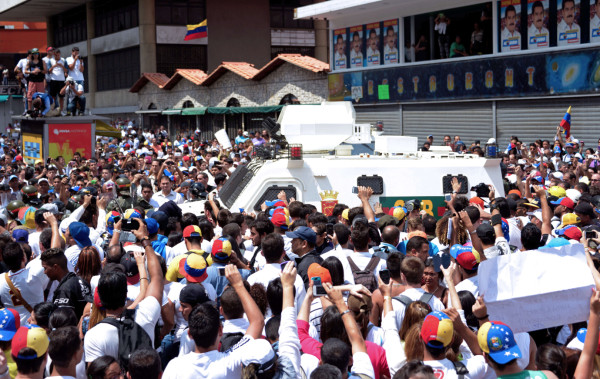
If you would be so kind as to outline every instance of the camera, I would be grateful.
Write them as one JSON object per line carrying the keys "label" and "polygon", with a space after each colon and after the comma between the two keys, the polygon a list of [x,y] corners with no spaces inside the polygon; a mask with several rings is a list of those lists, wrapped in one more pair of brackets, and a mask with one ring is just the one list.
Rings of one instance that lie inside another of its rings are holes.
{"label": "camera", "polygon": [[485,183],[480,183],[470,188],[472,189],[469,190],[476,192],[477,196],[481,198],[485,197],[487,198],[489,197],[490,189]]}
{"label": "camera", "polygon": [[420,200],[416,199],[412,199],[414,200],[410,200],[405,203],[405,206],[408,211],[408,212],[412,212],[414,210],[420,210],[421,208],[421,204]]}
{"label": "camera", "polygon": [[138,221],[134,219],[127,219],[126,221],[125,219],[122,225],[122,229],[125,231],[131,231],[139,229],[140,225]]}

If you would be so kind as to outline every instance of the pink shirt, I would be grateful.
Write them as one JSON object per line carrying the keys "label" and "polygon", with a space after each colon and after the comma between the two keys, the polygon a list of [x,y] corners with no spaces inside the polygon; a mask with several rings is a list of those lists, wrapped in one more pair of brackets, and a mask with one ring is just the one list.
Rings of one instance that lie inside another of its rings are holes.
{"label": "pink shirt", "polygon": [[[385,351],[382,347],[369,341],[365,341],[367,353],[373,366],[375,374],[375,378],[380,378],[382,374],[390,377]],[[309,323],[302,320],[297,320],[298,333],[303,353],[309,354],[321,359],[321,348],[323,344],[310,336],[309,333]]]}

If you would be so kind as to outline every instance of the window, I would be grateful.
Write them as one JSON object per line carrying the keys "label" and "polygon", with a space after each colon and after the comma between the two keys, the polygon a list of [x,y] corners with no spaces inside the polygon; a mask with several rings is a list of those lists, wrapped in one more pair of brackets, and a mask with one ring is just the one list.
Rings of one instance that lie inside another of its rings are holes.
{"label": "window", "polygon": [[198,24],[206,19],[206,0],[156,0],[155,19],[157,25],[177,25]]}
{"label": "window", "polygon": [[238,99],[236,98],[232,98],[228,100],[226,107],[240,107],[240,103]]}
{"label": "window", "polygon": [[279,104],[279,105],[296,104],[300,104],[300,103],[296,96],[292,94],[286,94],[281,100]]}
{"label": "window", "polygon": [[312,4],[313,0],[270,0],[270,11],[271,27],[274,28],[310,29],[314,29],[313,20],[294,20],[294,9],[298,7]]}
{"label": "window", "polygon": [[157,109],[156,105],[154,103],[150,103],[150,104],[147,109],[149,110],[153,110]]}
{"label": "window", "polygon": [[156,45],[156,51],[157,71],[170,77],[174,74],[176,69],[200,69],[206,72],[207,68],[207,46],[203,45]]}
{"label": "window", "polygon": [[271,59],[275,58],[278,54],[302,54],[300,55],[315,57],[315,47],[291,46],[271,46]]}
{"label": "window", "polygon": [[193,102],[189,100],[188,100],[183,103],[182,108],[193,108],[194,106]]}
{"label": "window", "polygon": [[[52,17],[52,24],[54,36],[54,46],[63,46],[87,40],[86,6],[82,5]],[[64,57],[66,52],[61,52]]]}
{"label": "window", "polygon": [[140,68],[139,47],[134,47],[110,52],[96,56],[97,78],[97,91],[103,91],[128,88],[140,77]]}
{"label": "window", "polygon": [[95,25],[95,37],[98,37],[136,27],[139,25],[138,11],[138,0],[103,0],[103,1],[94,1]]}

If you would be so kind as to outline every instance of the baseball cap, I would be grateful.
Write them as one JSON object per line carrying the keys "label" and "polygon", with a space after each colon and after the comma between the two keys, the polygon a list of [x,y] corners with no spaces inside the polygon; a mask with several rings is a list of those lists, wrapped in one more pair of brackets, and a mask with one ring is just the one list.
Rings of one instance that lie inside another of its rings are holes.
{"label": "baseball cap", "polygon": [[91,246],[92,243],[89,237],[90,229],[84,224],[80,222],[73,222],[68,226],[69,233],[74,240],[81,249],[87,246]]}
{"label": "baseball cap", "polygon": [[533,216],[539,219],[539,221],[543,222],[543,213],[541,209],[537,209],[531,212],[527,212],[527,215],[532,216]]}
{"label": "baseball cap", "polygon": [[515,339],[512,330],[504,323],[497,321],[489,321],[482,325],[479,329],[477,336],[480,348],[485,352],[496,362],[500,364],[505,364],[515,359],[523,357]]}
{"label": "baseball cap", "polygon": [[[19,328],[14,335],[11,345],[11,353],[13,357],[21,359],[33,359],[41,357],[46,353],[49,345],[49,339],[44,329],[36,325],[26,325]],[[25,348],[31,348],[34,352],[32,355],[20,353]]]}
{"label": "baseball cap", "polygon": [[43,182],[49,183],[48,179],[46,178],[40,178],[37,183],[39,184]]}
{"label": "baseball cap", "polygon": [[308,269],[308,278],[318,277],[321,278],[321,282],[324,283],[332,283],[331,275],[329,270],[323,267],[318,263],[315,262],[310,265]]}
{"label": "baseball cap", "polygon": [[158,223],[160,229],[165,230],[168,224],[168,217],[165,212],[159,211],[155,211],[150,217],[156,220]]}
{"label": "baseball cap", "polygon": [[207,275],[207,270],[208,264],[202,255],[193,253],[188,255],[187,255],[186,259],[181,259],[179,262],[179,272],[185,277],[188,282],[196,283],[200,283],[206,279]]}
{"label": "baseball cap", "polygon": [[574,225],[569,225],[565,227],[566,228],[556,230],[556,234],[559,236],[563,236],[567,239],[570,240],[574,240],[578,241],[581,240],[582,234],[582,233],[581,229]]}
{"label": "baseball cap", "polygon": [[561,148],[558,146],[554,146],[553,151],[554,154],[560,154],[561,152]]}
{"label": "baseball cap", "polygon": [[574,207],[574,212],[589,216],[590,217],[594,218],[595,216],[594,212],[593,207],[590,203],[585,202],[581,202]]}
{"label": "baseball cap", "polygon": [[571,143],[569,142],[565,144],[566,149],[567,148],[569,147],[573,147],[575,146]]}
{"label": "baseball cap", "polygon": [[387,226],[391,225],[396,226],[398,225],[399,221],[395,218],[393,216],[387,215],[382,215],[377,222],[378,228],[381,230]]}
{"label": "baseball cap", "polygon": [[349,209],[347,208],[342,211],[342,218],[346,220],[349,220]]}
{"label": "baseball cap", "polygon": [[147,228],[149,235],[152,235],[157,233],[159,229],[159,225],[157,221],[155,219],[151,218],[146,218],[144,221],[146,222]]}
{"label": "baseball cap", "polygon": [[9,181],[13,181],[11,180],[16,179],[18,180],[18,176],[14,175],[12,175],[9,177]]}
{"label": "baseball cap", "polygon": [[316,244],[316,233],[310,228],[305,226],[301,226],[290,232],[286,232],[285,235],[289,238],[293,238],[291,239],[298,238],[304,240],[314,245]]}
{"label": "baseball cap", "polygon": [[124,266],[127,279],[127,285],[133,285],[139,283],[140,279],[139,268],[138,270],[137,263],[132,253],[128,252],[121,257],[120,264]]}
{"label": "baseball cap", "polygon": [[[577,333],[575,338],[568,343],[567,348],[578,350],[582,351],[587,333],[587,328],[580,328]],[[600,355],[600,338],[599,341],[596,351],[596,355]]]}
{"label": "baseball cap", "polygon": [[59,212],[58,205],[53,203],[48,203],[41,206],[43,207],[39,208],[45,211],[50,212],[55,215],[60,213]]}
{"label": "baseball cap", "polygon": [[405,217],[408,212],[408,211],[406,208],[402,207],[394,207],[390,209],[389,214],[389,215],[394,217],[398,219],[400,222]]}
{"label": "baseball cap", "polygon": [[347,304],[349,309],[356,315],[363,313],[368,313],[373,309],[372,299],[370,296],[366,296],[358,297],[354,295],[350,295],[347,300]]}
{"label": "baseball cap", "polygon": [[29,234],[27,230],[23,229],[14,229],[12,235],[16,242],[21,243],[27,243],[28,241]]}
{"label": "baseball cap", "polygon": [[11,308],[4,308],[0,310],[0,341],[11,341],[16,333],[20,326],[20,315],[15,309]]}
{"label": "baseball cap", "polygon": [[580,223],[581,221],[580,217],[573,213],[567,213],[562,216],[561,223],[558,228],[558,229],[562,229],[566,226],[570,225],[574,225]]}
{"label": "baseball cap", "polygon": [[46,50],[47,52],[55,50],[54,49],[54,48],[50,46],[48,46]]}
{"label": "baseball cap", "polygon": [[581,192],[575,189],[570,189],[566,190],[566,196],[570,198],[576,204],[581,196]]}
{"label": "baseball cap", "polygon": [[214,241],[212,246],[211,253],[214,262],[227,262],[231,256],[232,250],[232,246],[230,241],[226,237],[221,237]]}
{"label": "baseball cap", "polygon": [[276,212],[270,219],[270,220],[275,227],[279,227],[283,229],[287,230],[289,225],[289,220],[285,213],[280,212]]}
{"label": "baseball cap", "polygon": [[185,286],[181,291],[179,297],[180,302],[188,303],[194,306],[195,305],[204,303],[210,301],[210,299],[203,285],[195,283],[190,283]]}
{"label": "baseball cap", "polygon": [[485,222],[487,223],[482,223],[477,227],[476,232],[479,238],[482,238],[488,240],[494,241],[496,237],[495,232],[493,226],[489,223]]}
{"label": "baseball cap", "polygon": [[566,197],[566,191],[563,187],[557,186],[553,186],[548,189],[548,193],[553,196],[555,196],[559,198]]}
{"label": "baseball cap", "polygon": [[562,205],[571,210],[573,210],[575,205],[574,204],[574,203],[570,198],[565,196],[566,197],[559,198],[559,199],[555,201],[551,201],[550,203],[556,205]]}
{"label": "baseball cap", "polygon": [[276,362],[278,357],[275,353],[270,343],[265,339],[258,339],[250,342],[251,346],[245,351],[242,361],[243,366],[247,366],[251,364],[258,364],[257,373],[262,374],[272,369]]}
{"label": "baseball cap", "polygon": [[435,311],[428,314],[424,319],[421,330],[421,338],[426,345],[432,348],[439,348],[446,347],[451,343],[453,336],[453,332],[454,332],[452,320],[445,314],[439,311]]}
{"label": "baseball cap", "polygon": [[508,191],[508,194],[514,194],[518,195],[519,198],[523,197],[522,196],[521,192],[519,190],[515,189]]}
{"label": "baseball cap", "polygon": [[196,237],[202,237],[202,233],[200,228],[198,226],[194,225],[189,225],[184,229],[183,234],[183,238]]}
{"label": "baseball cap", "polygon": [[468,200],[470,204],[479,205],[482,209],[485,206],[484,201],[479,197],[474,197]]}
{"label": "baseball cap", "polygon": [[465,246],[458,244],[456,244],[451,247],[450,251],[450,255],[454,258],[459,265],[465,269],[469,270],[473,270],[480,262],[480,254],[474,249],[470,246]]}

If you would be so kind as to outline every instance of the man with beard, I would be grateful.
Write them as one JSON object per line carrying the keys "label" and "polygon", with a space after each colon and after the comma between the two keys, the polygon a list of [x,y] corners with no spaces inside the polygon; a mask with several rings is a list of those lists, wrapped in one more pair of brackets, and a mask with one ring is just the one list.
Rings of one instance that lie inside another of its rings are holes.
{"label": "man with beard", "polygon": [[548,47],[549,30],[544,27],[544,7],[542,1],[537,1],[533,3],[531,11],[532,23],[528,31],[529,45],[529,49],[534,49]]}
{"label": "man with beard", "polygon": [[562,19],[557,27],[558,40],[557,45],[560,46],[567,46],[571,44],[580,44],[580,27],[575,21],[575,0],[563,0],[562,5]]}

